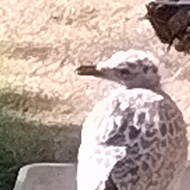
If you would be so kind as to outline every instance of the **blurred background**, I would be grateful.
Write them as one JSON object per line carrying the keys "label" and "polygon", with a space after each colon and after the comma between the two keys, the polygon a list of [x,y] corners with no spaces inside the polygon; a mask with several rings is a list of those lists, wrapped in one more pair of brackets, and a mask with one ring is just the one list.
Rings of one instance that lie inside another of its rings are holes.
{"label": "blurred background", "polygon": [[149,21],[141,18],[146,14],[146,4],[150,1],[142,0],[131,1],[127,0],[106,0],[102,1],[90,0],[86,1],[80,0],[14,0],[8,1],[0,0],[0,190],[9,190],[13,188],[18,169],[23,165],[36,162],[76,162],[77,151],[80,143],[80,132],[83,121],[95,104],[104,97],[108,96],[117,85],[100,79],[81,77],[76,76],[74,71],[77,66],[84,64],[96,64],[100,61],[110,57],[113,52],[132,48],[150,51],[160,59],[160,72],[164,89],[176,102],[183,113],[186,122],[190,124],[190,56],[186,53],[176,51],[173,46],[167,53],[167,45],[161,43]]}

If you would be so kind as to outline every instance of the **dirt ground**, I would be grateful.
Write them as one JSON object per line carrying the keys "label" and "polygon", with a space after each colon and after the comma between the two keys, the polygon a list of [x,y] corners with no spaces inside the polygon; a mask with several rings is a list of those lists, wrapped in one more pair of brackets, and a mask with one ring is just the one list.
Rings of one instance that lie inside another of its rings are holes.
{"label": "dirt ground", "polygon": [[75,76],[74,70],[77,66],[85,63],[94,64],[103,59],[110,56],[114,51],[125,50],[132,48],[145,50],[151,52],[160,59],[160,71],[162,78],[163,87],[172,97],[176,102],[182,111],[186,122],[190,124],[190,67],[189,56],[178,52],[171,48],[170,52],[166,52],[166,46],[162,44],[156,36],[149,22],[141,19],[146,14],[145,4],[149,1],[141,0],[132,1],[128,0],[107,0],[101,1],[91,0],[87,1],[79,0],[46,0],[32,0],[16,0],[8,1],[0,0],[0,104],[4,117],[11,116],[24,119],[28,122],[33,121],[40,122],[48,126],[53,125],[61,126],[74,124],[80,126],[91,109],[97,101],[110,94],[116,86],[111,83],[97,79],[91,78],[86,79]]}

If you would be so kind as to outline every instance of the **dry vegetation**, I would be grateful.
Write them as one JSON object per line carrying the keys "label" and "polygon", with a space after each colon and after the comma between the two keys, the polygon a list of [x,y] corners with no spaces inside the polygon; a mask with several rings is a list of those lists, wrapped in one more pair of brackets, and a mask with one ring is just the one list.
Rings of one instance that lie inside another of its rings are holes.
{"label": "dry vegetation", "polygon": [[[166,46],[162,44],[155,35],[150,23],[146,20],[139,19],[145,14],[145,5],[146,1],[141,0],[133,1],[120,0],[116,1],[112,0],[99,2],[95,0],[88,1],[76,0],[61,0],[57,1],[19,0],[6,1],[0,0],[0,107],[1,111],[0,130],[1,142],[0,156],[1,160],[0,167],[1,172],[0,177],[0,188],[6,190],[11,189],[12,184],[7,187],[5,181],[10,178],[13,179],[18,168],[24,164],[33,162],[46,161],[75,161],[77,149],[79,142],[79,137],[80,127],[84,119],[88,112],[97,101],[110,94],[112,89],[116,87],[110,83],[90,78],[91,79],[80,78],[75,75],[74,70],[78,65],[87,63],[91,64],[110,56],[113,51],[135,48],[150,51],[160,58],[160,72],[163,77],[163,87],[173,98],[183,112],[186,121],[190,124],[190,76],[190,70],[189,55],[185,55],[176,51],[172,48],[169,53],[166,53]],[[7,157],[11,155],[17,160],[8,162]],[[31,153],[34,151],[39,152],[41,146],[44,151],[38,155]],[[31,146],[31,152],[26,150],[26,146]],[[7,156],[8,151],[11,150],[11,154]]]}

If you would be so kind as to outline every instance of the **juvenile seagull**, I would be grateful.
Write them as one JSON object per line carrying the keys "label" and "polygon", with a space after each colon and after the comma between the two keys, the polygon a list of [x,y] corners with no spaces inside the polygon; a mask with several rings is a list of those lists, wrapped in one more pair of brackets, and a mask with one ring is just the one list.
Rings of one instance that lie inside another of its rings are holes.
{"label": "juvenile seagull", "polygon": [[155,57],[145,52],[137,50],[130,50],[126,52],[122,51],[116,53],[108,60],[100,63],[96,66],[81,66],[75,71],[80,75],[90,75],[110,80],[120,83],[124,86],[115,93],[97,104],[85,121],[82,130],[82,139],[78,156],[78,172],[77,176],[78,190],[174,190],[172,189],[180,190],[178,184],[181,175],[185,167],[187,159],[187,150],[186,127],[183,117],[176,105],[168,95],[162,91],[160,83],[160,78],[156,64],[160,63]]}

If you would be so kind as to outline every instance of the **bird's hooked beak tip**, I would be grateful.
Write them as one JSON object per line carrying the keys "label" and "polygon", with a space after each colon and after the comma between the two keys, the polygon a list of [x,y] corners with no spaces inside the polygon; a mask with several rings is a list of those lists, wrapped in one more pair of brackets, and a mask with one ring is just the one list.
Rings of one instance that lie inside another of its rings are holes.
{"label": "bird's hooked beak tip", "polygon": [[94,66],[90,65],[87,65],[89,66],[81,65],[83,66],[79,66],[75,71],[76,74],[79,75],[94,75],[99,71],[96,70],[96,66],[92,65]]}

